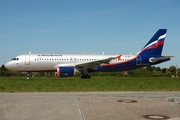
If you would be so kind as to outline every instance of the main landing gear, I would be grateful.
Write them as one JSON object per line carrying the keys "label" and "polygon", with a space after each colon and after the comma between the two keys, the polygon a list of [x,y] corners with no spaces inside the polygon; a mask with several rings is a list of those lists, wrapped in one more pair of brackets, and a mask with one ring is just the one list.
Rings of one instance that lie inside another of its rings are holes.
{"label": "main landing gear", "polygon": [[82,74],[81,79],[90,79],[92,77],[88,74]]}
{"label": "main landing gear", "polygon": [[81,73],[82,74],[81,79],[90,79],[91,77],[88,72],[87,70],[82,70]]}

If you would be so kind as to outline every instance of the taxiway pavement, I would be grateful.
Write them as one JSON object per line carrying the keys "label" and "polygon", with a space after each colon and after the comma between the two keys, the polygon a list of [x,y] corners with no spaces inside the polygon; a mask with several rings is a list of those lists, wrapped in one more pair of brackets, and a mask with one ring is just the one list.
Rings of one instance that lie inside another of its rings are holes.
{"label": "taxiway pavement", "polygon": [[156,120],[180,120],[180,92],[176,91],[177,92],[55,92],[23,93],[0,93],[0,120],[111,120],[149,120],[147,119]]}

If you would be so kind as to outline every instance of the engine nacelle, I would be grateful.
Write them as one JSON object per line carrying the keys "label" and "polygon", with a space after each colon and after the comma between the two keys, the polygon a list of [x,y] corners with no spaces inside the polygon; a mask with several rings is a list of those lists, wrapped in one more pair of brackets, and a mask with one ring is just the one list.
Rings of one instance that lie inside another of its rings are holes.
{"label": "engine nacelle", "polygon": [[74,75],[74,67],[58,67],[57,69],[56,76],[59,77],[70,77]]}

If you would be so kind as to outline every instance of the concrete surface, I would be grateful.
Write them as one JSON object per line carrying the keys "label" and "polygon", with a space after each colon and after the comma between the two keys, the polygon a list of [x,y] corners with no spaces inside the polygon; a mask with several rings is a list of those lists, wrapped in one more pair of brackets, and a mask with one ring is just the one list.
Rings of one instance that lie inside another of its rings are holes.
{"label": "concrete surface", "polygon": [[180,92],[51,92],[42,93],[0,93],[0,120],[111,120],[149,120],[147,119],[156,120],[180,120]]}

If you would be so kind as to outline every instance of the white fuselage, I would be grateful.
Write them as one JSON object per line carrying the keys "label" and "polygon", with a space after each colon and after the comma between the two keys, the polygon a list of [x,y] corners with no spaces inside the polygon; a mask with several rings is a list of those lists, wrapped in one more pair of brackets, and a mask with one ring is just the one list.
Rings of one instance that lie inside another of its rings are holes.
{"label": "white fuselage", "polygon": [[[56,71],[59,66],[75,66],[79,64],[88,63],[94,61],[96,61],[109,58],[110,57],[115,57],[119,55],[115,54],[117,55],[107,54],[109,55],[103,54],[23,54],[25,55],[20,55],[12,59],[12,60],[5,64],[6,68],[13,71],[29,72],[48,71]],[[112,59],[109,63],[109,64],[122,63],[126,61],[128,61],[135,58],[137,56],[135,55],[121,55],[120,59]]]}

